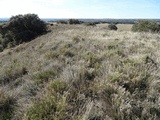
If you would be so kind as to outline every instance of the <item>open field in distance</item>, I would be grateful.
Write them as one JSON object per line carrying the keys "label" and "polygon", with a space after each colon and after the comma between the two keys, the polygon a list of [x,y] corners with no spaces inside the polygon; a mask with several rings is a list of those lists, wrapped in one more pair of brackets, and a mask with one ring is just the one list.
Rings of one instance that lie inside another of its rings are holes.
{"label": "open field in distance", "polygon": [[[131,31],[133,24],[117,24],[116,26],[118,27],[118,31]],[[107,29],[107,26],[110,24],[107,23],[103,23],[105,24],[97,24],[98,27],[105,28]]]}

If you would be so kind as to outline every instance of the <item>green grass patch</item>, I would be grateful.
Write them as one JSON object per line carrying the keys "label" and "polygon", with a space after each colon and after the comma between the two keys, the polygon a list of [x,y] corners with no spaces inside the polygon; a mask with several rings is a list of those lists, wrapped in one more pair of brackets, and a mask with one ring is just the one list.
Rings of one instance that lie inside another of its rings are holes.
{"label": "green grass patch", "polygon": [[53,70],[45,70],[47,71],[42,71],[38,73],[34,76],[35,80],[35,83],[40,84],[47,82],[50,80],[55,79],[53,78],[57,75],[57,71]]}

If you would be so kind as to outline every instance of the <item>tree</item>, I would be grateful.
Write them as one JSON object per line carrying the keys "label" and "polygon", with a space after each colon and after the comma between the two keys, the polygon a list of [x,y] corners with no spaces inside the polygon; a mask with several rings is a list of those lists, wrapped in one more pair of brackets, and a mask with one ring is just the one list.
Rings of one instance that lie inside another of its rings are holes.
{"label": "tree", "polygon": [[2,41],[2,45],[4,48],[8,46],[8,44],[12,44],[13,46],[19,44],[23,42],[25,42],[29,41],[33,39],[39,35],[40,35],[47,32],[47,27],[46,23],[39,18],[36,14],[27,14],[23,15],[18,15],[11,17],[7,23],[1,26],[0,27],[0,32],[2,35],[3,40]]}

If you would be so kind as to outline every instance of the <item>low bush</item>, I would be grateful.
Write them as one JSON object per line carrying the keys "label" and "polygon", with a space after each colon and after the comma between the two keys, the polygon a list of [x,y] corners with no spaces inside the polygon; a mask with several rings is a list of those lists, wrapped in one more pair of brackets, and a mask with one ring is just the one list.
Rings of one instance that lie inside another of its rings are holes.
{"label": "low bush", "polygon": [[146,20],[141,20],[137,22],[133,25],[132,30],[132,31],[139,32],[160,32],[160,24],[157,23],[157,22]]}
{"label": "low bush", "polygon": [[80,21],[77,19],[69,19],[68,22],[70,24],[80,24]]}
{"label": "low bush", "polygon": [[11,47],[21,43],[29,41],[33,39],[39,35],[43,34],[43,33],[47,32],[47,27],[46,23],[39,18],[36,14],[27,14],[23,15],[18,15],[11,17],[7,23],[0,26],[0,32],[2,35],[2,45],[4,48],[9,47]]}
{"label": "low bush", "polygon": [[59,24],[67,24],[67,21],[63,20],[60,20],[56,22]]}
{"label": "low bush", "polygon": [[116,25],[114,24],[109,24],[108,27],[110,30],[117,30],[118,29]]}
{"label": "low bush", "polygon": [[85,22],[84,25],[89,26],[96,26],[96,23],[94,22]]}

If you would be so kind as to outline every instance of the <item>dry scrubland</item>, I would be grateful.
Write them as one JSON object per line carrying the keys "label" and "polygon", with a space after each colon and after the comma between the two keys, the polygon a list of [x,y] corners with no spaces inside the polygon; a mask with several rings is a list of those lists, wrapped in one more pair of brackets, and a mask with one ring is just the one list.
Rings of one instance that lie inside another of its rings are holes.
{"label": "dry scrubland", "polygon": [[106,30],[105,26],[98,25],[96,27],[80,25],[55,25],[50,27],[51,31],[48,34],[41,36],[30,42],[22,44],[14,48],[7,49],[0,53],[0,119],[3,120],[7,119],[20,120],[160,120],[160,74],[159,70],[160,58],[160,34],[144,33],[140,33],[128,31],[112,31]]}
{"label": "dry scrubland", "polygon": [[[118,31],[131,31],[133,24],[118,24],[116,25],[118,29]],[[97,24],[98,27],[101,27],[105,29],[108,28],[106,26],[110,25],[107,23],[103,24]]]}

